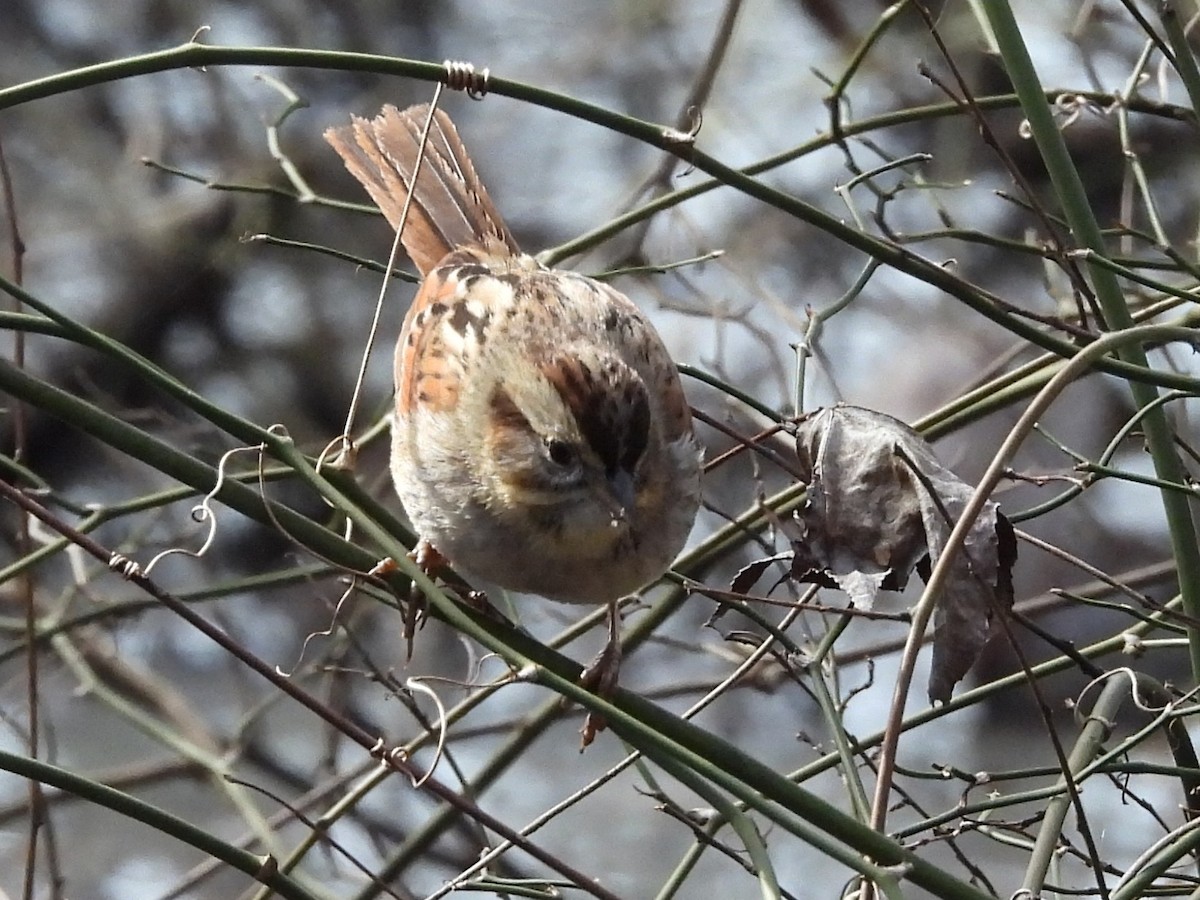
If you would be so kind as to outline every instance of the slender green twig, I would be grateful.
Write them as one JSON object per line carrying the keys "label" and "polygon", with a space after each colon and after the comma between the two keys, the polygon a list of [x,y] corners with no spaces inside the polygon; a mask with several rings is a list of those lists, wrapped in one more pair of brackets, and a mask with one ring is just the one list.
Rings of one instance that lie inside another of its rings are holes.
{"label": "slender green twig", "polygon": [[176,838],[222,861],[256,881],[268,886],[289,900],[318,900],[317,896],[306,890],[293,879],[278,872],[271,856],[256,856],[215,838],[208,832],[191,823],[128,794],[41,761],[0,750],[0,769],[58,788],[147,825],[162,833]]}
{"label": "slender green twig", "polygon": [[839,141],[847,132],[841,117],[843,99],[851,82],[873,49],[888,31],[897,18],[909,4],[907,0],[899,0],[888,7],[876,18],[870,29],[855,48],[837,80],[831,87],[830,93],[825,101],[831,116],[830,133]]}
{"label": "slender green twig", "polygon": [[[1060,449],[1077,459],[1076,471],[1080,471],[1092,476],[1104,476],[1125,477],[1129,480],[1173,490],[1180,490],[1195,497],[1195,490],[1189,485],[1175,485],[1132,473],[1125,473],[1108,466],[1108,462],[1115,456],[1128,437],[1151,409],[1147,407],[1138,410],[1116,431],[1095,462],[1086,459],[1059,445]],[[1081,493],[1095,481],[1096,477],[1084,477],[1055,497],[1031,508],[1014,513],[1009,516],[1011,522],[1015,523],[1035,518],[1062,506]],[[1187,392],[1171,391],[1158,396],[1151,406],[1160,407],[1179,400],[1196,396]]]}
{"label": "slender green twig", "polygon": [[[685,766],[680,764],[668,754],[657,757],[657,762],[667,773],[708,802],[716,812],[729,823],[741,841],[759,881],[760,895],[764,900],[777,900],[780,896],[779,887],[772,862],[761,833],[752,819],[735,804]],[[841,849],[834,847],[835,853]]]}
{"label": "slender green twig", "polygon": [[1200,110],[1200,69],[1197,65],[1194,48],[1189,42],[1182,23],[1195,15],[1195,8],[1189,8],[1179,0],[1161,0],[1158,5],[1159,13],[1172,53],[1170,58],[1183,83],[1193,110]]}
{"label": "slender green twig", "polygon": [[[1106,248],[1079,174],[1055,122],[1018,25],[1006,0],[988,0],[984,5],[1011,78],[1071,230],[1079,244],[1103,256]],[[1200,547],[1189,499],[1166,489],[1160,493],[1178,567],[1181,597],[1187,614],[1200,620]],[[1145,420],[1145,434],[1157,477],[1168,483],[1184,483],[1186,476],[1175,450],[1171,428],[1163,412],[1157,408]],[[1096,296],[1110,327],[1117,330],[1131,328],[1134,322],[1113,271],[1093,263],[1089,267]],[[1145,351],[1139,343],[1119,344],[1118,355],[1123,361],[1140,369],[1148,367]],[[1137,407],[1150,407],[1157,394],[1154,387],[1141,381],[1130,381],[1129,388]],[[1200,681],[1200,627],[1190,630],[1192,677]]]}
{"label": "slender green twig", "polygon": [[[1125,699],[1135,691],[1134,679],[1128,672],[1118,671],[1108,677],[1095,704],[1087,717],[1068,759],[1068,767],[1071,779],[1078,785],[1080,772],[1092,761],[1111,732],[1117,713]],[[1067,814],[1071,807],[1071,794],[1067,791],[1064,776],[1063,789],[1048,803],[1031,853],[1021,888],[1032,896],[1041,896],[1047,872],[1055,854]]]}
{"label": "slender green twig", "polygon": [[328,246],[301,241],[292,240],[265,233],[250,234],[241,239],[245,242],[260,242],[270,245],[325,255],[343,261],[376,274],[385,275],[413,284],[420,280],[415,275],[402,269],[394,268],[390,270],[382,263]]}
{"label": "slender green twig", "polygon": [[1127,280],[1188,302],[1193,303],[1200,301],[1200,296],[1196,285],[1180,287],[1143,275],[1112,259],[1099,254],[1089,248],[1073,251],[1070,255],[1084,260],[1089,263],[1106,269]]}
{"label": "slender green twig", "polygon": [[[1153,895],[1148,891],[1157,879],[1164,874],[1182,858],[1200,848],[1200,819],[1193,818],[1187,821],[1155,844],[1129,868],[1126,879],[1119,883],[1112,893],[1110,900],[1139,900]],[[1200,897],[1200,887],[1187,896],[1191,898]]]}

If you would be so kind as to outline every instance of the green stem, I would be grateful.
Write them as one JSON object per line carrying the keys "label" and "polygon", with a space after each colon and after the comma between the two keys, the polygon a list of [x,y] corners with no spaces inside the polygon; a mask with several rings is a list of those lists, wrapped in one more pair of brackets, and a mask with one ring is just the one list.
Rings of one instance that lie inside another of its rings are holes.
{"label": "green stem", "polygon": [[[1065,217],[1078,243],[1100,257],[1106,254],[1104,240],[1086,196],[1082,180],[1068,152],[1009,4],[1004,0],[986,0],[984,7],[1034,138],[1061,203]],[[1200,548],[1189,498],[1167,489],[1160,492],[1179,577],[1179,586],[1185,612],[1194,619],[1200,619]],[[1187,476],[1175,451],[1172,430],[1163,411],[1156,407],[1145,421],[1144,430],[1157,477],[1168,483],[1184,483]],[[1115,274],[1089,257],[1088,269],[1098,301],[1111,330],[1129,329],[1134,323]],[[1140,343],[1122,343],[1116,354],[1122,361],[1141,370],[1149,367],[1145,353]],[[1130,381],[1129,388],[1137,407],[1151,407],[1157,396],[1157,389],[1143,381]],[[1200,680],[1200,627],[1190,626],[1188,632],[1193,680]]]}
{"label": "green stem", "polygon": [[[773,865],[759,829],[750,816],[690,769],[669,756],[658,757],[658,764],[670,775],[710,804],[719,816],[729,822],[731,826],[742,842],[751,865],[758,878],[761,897],[765,900],[779,900],[780,892]],[[846,852],[843,848],[834,846],[834,851]],[[855,858],[848,862],[852,865],[859,861]]]}
{"label": "green stem", "polygon": [[[1190,819],[1157,845],[1157,851],[1128,870],[1128,879],[1119,884],[1112,894],[1110,900],[1140,900],[1154,895],[1149,890],[1157,878],[1164,874],[1184,856],[1195,852],[1200,845],[1200,820]],[[1200,898],[1200,887],[1190,894],[1188,898]]]}
{"label": "green stem", "polygon": [[272,889],[287,900],[319,900],[314,896],[289,877],[278,872],[273,858],[257,856],[218,840],[207,832],[188,822],[128,794],[46,763],[0,750],[0,769],[52,786],[147,825],[159,832],[170,835],[222,861]]}
{"label": "green stem", "polygon": [[1160,17],[1173,54],[1173,63],[1183,83],[1193,109],[1200,110],[1200,70],[1197,65],[1194,53],[1180,22],[1187,21],[1196,11],[1189,9],[1179,0],[1160,0],[1159,5]]}
{"label": "green stem", "polygon": [[1068,788],[1067,779],[1075,779],[1089,764],[1111,732],[1113,723],[1122,703],[1134,690],[1134,679],[1129,671],[1122,670],[1113,673],[1108,679],[1083,727],[1068,759],[1069,772],[1064,774],[1056,788],[1059,792],[1048,804],[1031,853],[1022,887],[1031,897],[1041,896],[1047,872],[1055,854],[1067,814],[1073,802],[1072,793]]}

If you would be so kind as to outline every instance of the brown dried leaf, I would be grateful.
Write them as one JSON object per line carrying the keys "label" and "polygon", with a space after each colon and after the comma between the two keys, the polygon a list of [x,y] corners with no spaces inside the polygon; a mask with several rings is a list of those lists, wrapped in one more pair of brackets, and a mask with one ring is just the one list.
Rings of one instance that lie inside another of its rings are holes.
{"label": "brown dried leaf", "polygon": [[[905,424],[887,415],[841,404],[814,414],[800,424],[797,436],[797,456],[809,483],[809,503],[796,515],[805,533],[794,545],[793,576],[800,580],[835,585],[845,591],[856,608],[870,608],[880,590],[902,590],[912,570],[936,562],[973,489],[942,465],[927,442]],[[936,608],[933,662],[928,688],[931,700],[944,702],[974,662],[990,635],[995,611],[1009,608],[1012,602],[1011,569],[1016,553],[1011,527],[990,500],[971,528],[962,553],[957,556]]]}
{"label": "brown dried leaf", "polygon": [[[766,571],[773,565],[787,560],[789,554],[778,554],[778,555],[757,560],[748,564],[736,573],[730,585],[729,591],[733,594],[745,594],[755,585]],[[706,628],[714,627],[726,614],[732,608],[729,604],[719,603],[704,624]],[[784,575],[778,581],[784,581],[788,577]]]}
{"label": "brown dried leaf", "polygon": [[730,584],[730,592],[736,594],[743,594],[749,591],[772,565],[787,560],[787,554],[781,554],[754,561],[745,566],[736,573]]}

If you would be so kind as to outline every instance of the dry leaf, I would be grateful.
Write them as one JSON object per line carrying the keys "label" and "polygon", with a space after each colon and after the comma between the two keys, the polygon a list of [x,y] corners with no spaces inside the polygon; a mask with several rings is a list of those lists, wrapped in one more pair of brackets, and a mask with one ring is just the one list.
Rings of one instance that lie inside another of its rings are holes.
{"label": "dry leaf", "polygon": [[[814,413],[799,425],[796,452],[809,484],[808,504],[796,516],[805,533],[794,545],[793,577],[843,589],[857,608],[870,608],[879,590],[901,590],[914,568],[924,578],[940,556],[953,526],[974,490],[941,464],[928,442],[901,421],[870,410],[841,405]],[[996,613],[1012,605],[1011,569],[1017,555],[1012,527],[990,500],[969,531],[963,551],[957,555],[942,593],[936,601],[933,661],[928,690],[931,701],[948,701],[954,685],[967,673],[990,635]]]}

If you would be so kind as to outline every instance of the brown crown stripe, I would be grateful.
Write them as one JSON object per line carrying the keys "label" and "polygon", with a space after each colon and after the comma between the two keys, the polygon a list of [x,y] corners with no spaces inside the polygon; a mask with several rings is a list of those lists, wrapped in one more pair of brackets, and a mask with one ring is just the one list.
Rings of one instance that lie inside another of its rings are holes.
{"label": "brown crown stripe", "polygon": [[615,361],[606,369],[604,381],[582,360],[559,356],[544,369],[548,379],[560,394],[574,417],[582,435],[610,473],[622,468],[632,472],[648,443],[650,418],[649,399],[644,385],[630,369]]}

